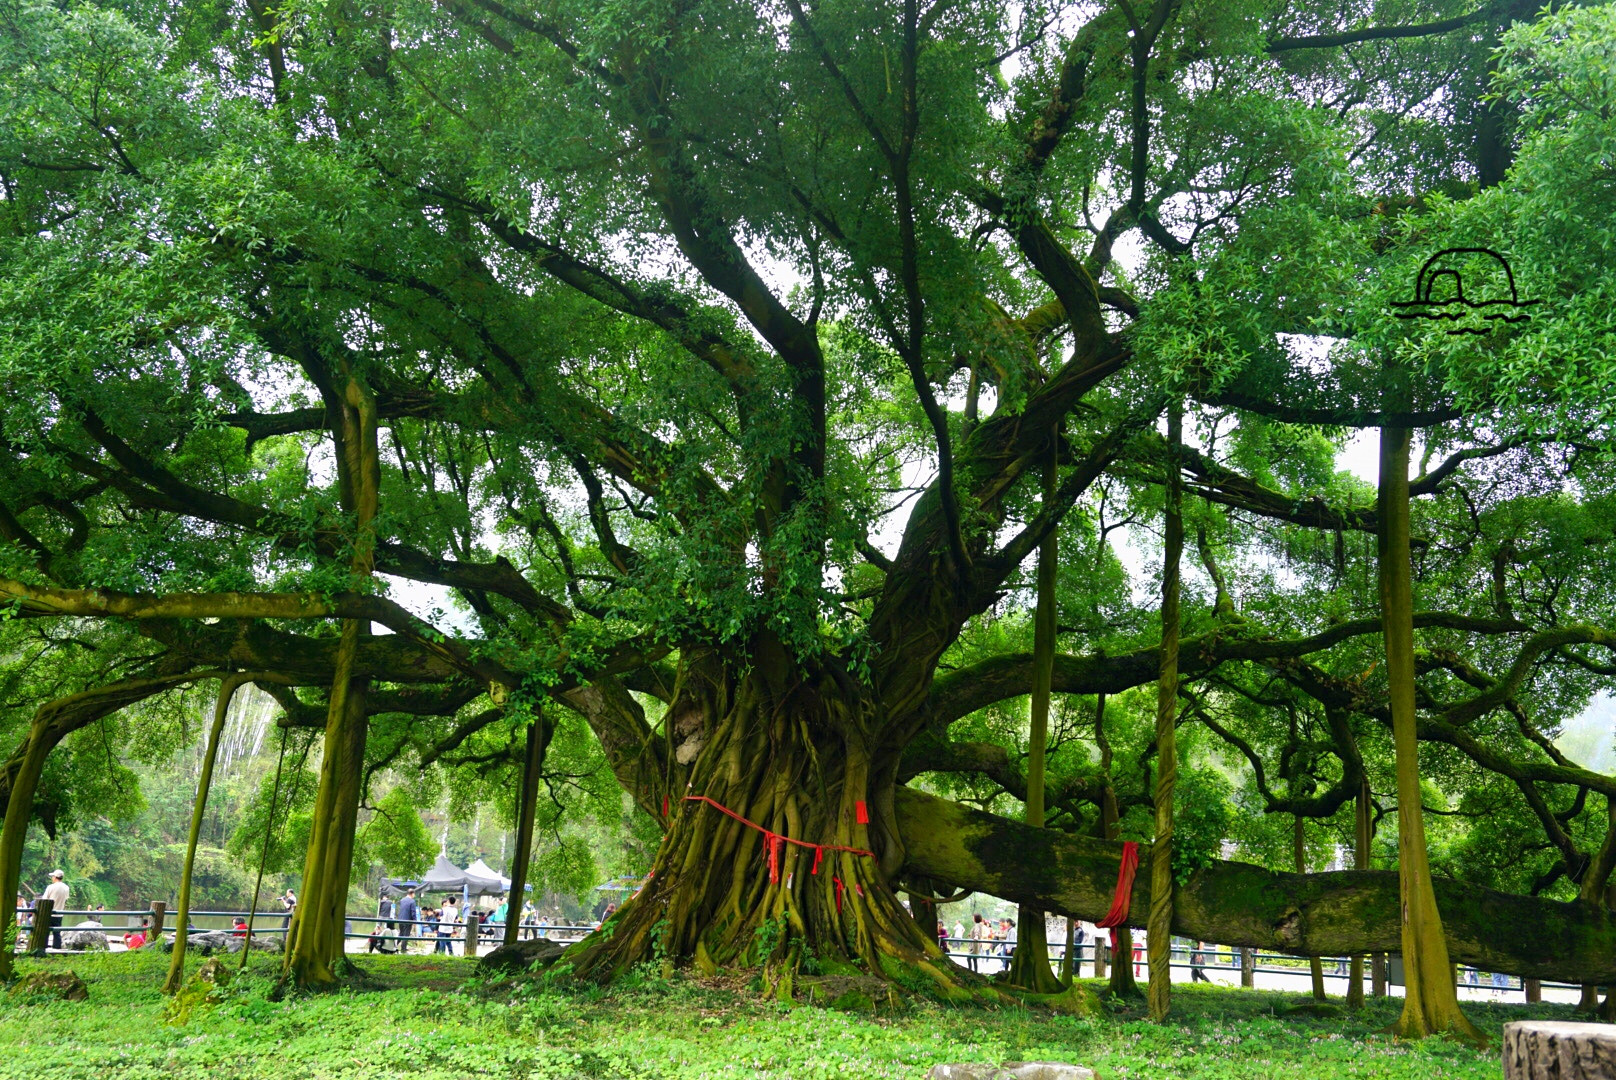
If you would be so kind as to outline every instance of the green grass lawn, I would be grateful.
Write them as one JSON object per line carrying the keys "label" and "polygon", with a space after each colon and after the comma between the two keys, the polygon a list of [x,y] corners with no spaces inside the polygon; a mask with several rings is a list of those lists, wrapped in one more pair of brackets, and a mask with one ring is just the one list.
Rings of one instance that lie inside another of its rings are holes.
{"label": "green grass lawn", "polygon": [[[90,984],[89,1002],[28,1004],[0,994],[0,1078],[207,1078],[211,1080],[388,1077],[409,1080],[486,1076],[525,1080],[629,1080],[708,1077],[922,1077],[935,1062],[1051,1059],[1092,1065],[1110,1080],[1331,1080],[1338,1077],[1462,1080],[1500,1075],[1496,1051],[1480,1052],[1442,1040],[1400,1045],[1382,1033],[1398,1003],[1378,1000],[1360,1017],[1285,1016],[1304,996],[1222,988],[1174,987],[1174,1022],[1157,1026],[1132,1009],[1095,1019],[1077,1019],[1032,1011],[915,1005],[895,1015],[869,1016],[759,1002],[744,990],[649,978],[609,989],[481,982],[464,959],[416,957],[363,959],[366,988],[269,1001],[271,958],[253,958],[261,974],[239,979],[185,1024],[168,1023],[159,989],[167,957],[137,954],[20,962],[20,972],[73,969]],[[1494,1039],[1508,1019],[1568,1016],[1568,1006],[1470,1005],[1467,1011]]]}

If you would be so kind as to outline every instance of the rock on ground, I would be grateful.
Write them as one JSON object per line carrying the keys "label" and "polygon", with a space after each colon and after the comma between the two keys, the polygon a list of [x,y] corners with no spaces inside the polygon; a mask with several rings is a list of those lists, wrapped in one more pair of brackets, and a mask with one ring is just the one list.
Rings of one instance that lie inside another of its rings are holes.
{"label": "rock on ground", "polygon": [[[227,931],[208,931],[189,934],[187,952],[194,950],[206,957],[218,952],[236,953],[240,951],[246,939],[235,936]],[[255,950],[270,952],[280,952],[282,947],[279,939],[255,936],[251,940],[251,947]],[[174,934],[166,935],[161,946],[163,952],[171,952],[175,942]]]}
{"label": "rock on ground", "polygon": [[1616,1080],[1616,1025],[1561,1021],[1530,1021],[1505,1024],[1503,1039],[1503,1067],[1506,1080]]}
{"label": "rock on ground", "polygon": [[1095,1072],[1085,1067],[1057,1062],[1008,1062],[1001,1066],[977,1063],[939,1064],[928,1073],[928,1080],[1097,1080]]}
{"label": "rock on ground", "polygon": [[107,935],[101,930],[76,928],[62,931],[62,945],[65,950],[78,951],[109,951],[110,947]]}
{"label": "rock on ground", "polygon": [[485,970],[509,973],[520,973],[536,963],[543,966],[554,962],[566,948],[565,944],[544,938],[520,940],[509,946],[502,945],[480,959],[480,964]]}
{"label": "rock on ground", "polygon": [[66,1001],[86,1001],[88,996],[88,985],[74,972],[70,970],[62,972],[36,972],[19,979],[10,992],[14,998],[43,997],[54,997]]}

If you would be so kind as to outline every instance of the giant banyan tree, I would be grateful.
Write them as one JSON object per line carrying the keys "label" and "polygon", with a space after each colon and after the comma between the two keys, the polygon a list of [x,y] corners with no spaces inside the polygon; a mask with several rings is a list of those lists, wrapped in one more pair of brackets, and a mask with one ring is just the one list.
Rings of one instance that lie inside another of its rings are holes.
{"label": "giant banyan tree", "polygon": [[[8,657],[2,891],[14,888],[24,830],[73,801],[75,747],[132,705],[205,680],[253,681],[279,698],[286,727],[323,729],[316,816],[286,973],[306,985],[334,979],[357,819],[375,770],[423,768],[494,730],[581,723],[634,806],[666,829],[646,889],[565,961],[577,976],[604,978],[642,960],[762,966],[782,993],[811,956],[955,995],[985,992],[899,904],[969,888],[1092,920],[1109,908],[1123,835],[1154,843],[1129,914],[1203,939],[1308,953],[1404,952],[1411,976],[1406,1032],[1460,1028],[1448,962],[1592,983],[1616,981],[1616,931],[1603,902],[1616,852],[1616,782],[1557,743],[1561,725],[1616,676],[1610,290],[1616,286],[1608,158],[1609,82],[1589,46],[1612,28],[1607,11],[1514,4],[977,3],[486,0],[317,5],[134,3],[7,7],[0,63],[0,534]],[[1288,875],[1221,860],[1196,823],[1230,799],[1285,831],[1363,823],[1360,870]],[[1505,254],[1525,317],[1472,327],[1396,317],[1432,252],[1450,248],[1468,300],[1491,296],[1479,247]],[[1439,791],[1481,793],[1447,808],[1521,858],[1490,868],[1425,842],[1421,802]],[[1051,735],[1029,749],[1018,703],[1039,684]],[[1337,469],[1338,451],[1380,446],[1378,483]],[[544,741],[512,738],[497,753],[538,768]]]}

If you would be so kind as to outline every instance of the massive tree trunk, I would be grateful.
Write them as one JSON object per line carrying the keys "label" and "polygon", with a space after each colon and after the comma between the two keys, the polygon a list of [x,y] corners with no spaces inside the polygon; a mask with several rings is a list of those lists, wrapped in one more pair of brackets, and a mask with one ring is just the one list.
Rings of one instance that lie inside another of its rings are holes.
{"label": "massive tree trunk", "polygon": [[1398,787],[1399,869],[1401,884],[1402,951],[1405,975],[1405,1006],[1393,1029],[1403,1037],[1418,1038],[1444,1031],[1478,1042],[1483,1037],[1460,1010],[1429,865],[1419,781],[1409,516],[1410,504],[1408,475],[1411,429],[1386,427],[1381,430],[1379,490],[1378,494],[1380,591],[1387,661],[1387,674]]}
{"label": "massive tree trunk", "polygon": [[[1193,874],[1175,893],[1173,931],[1193,939],[1302,956],[1397,951],[1401,940],[1398,875],[1388,871],[1338,871],[1295,875],[1235,862],[1216,861]],[[1121,843],[1027,828],[1024,824],[909,789],[898,789],[896,821],[904,837],[905,871],[1087,921],[1102,917],[1109,908],[1121,858]],[[1487,970],[1555,981],[1616,983],[1616,918],[1601,908],[1496,891],[1441,878],[1432,884],[1443,911],[1447,949],[1454,959]],[[1135,883],[1130,922],[1141,925],[1149,896],[1148,882]]]}
{"label": "massive tree trunk", "polygon": [[597,933],[570,950],[565,960],[579,976],[605,979],[644,960],[693,961],[704,971],[723,966],[762,966],[769,992],[787,998],[804,959],[812,955],[820,965],[853,962],[872,975],[917,973],[947,995],[967,994],[968,976],[945,960],[933,933],[924,933],[903,909],[882,861],[902,862],[891,811],[896,761],[881,762],[870,752],[872,707],[853,682],[837,671],[808,671],[791,661],[782,643],[763,635],[752,642],[749,665],[739,670],[711,659],[689,658],[666,721],[674,734],[683,790],[673,792],[669,824],[646,886]]}
{"label": "massive tree trunk", "polygon": [[182,872],[176,917],[176,936],[169,969],[163,988],[163,993],[171,995],[178,991],[182,983],[187,945],[194,862],[207,800],[210,792],[213,770],[230,703],[239,687],[252,677],[245,675],[232,675],[221,682],[204,751],[204,758],[189,828],[187,846]]}
{"label": "massive tree trunk", "polygon": [[[362,784],[368,727],[366,701],[370,678],[355,671],[361,641],[371,636],[368,619],[343,620],[327,716],[321,772],[303,878],[303,895],[292,920],[282,974],[301,986],[328,984],[336,980],[345,961],[344,923]],[[356,526],[352,570],[355,578],[369,578],[374,566],[374,522],[378,509],[380,475],[374,397],[350,372],[341,394],[327,393],[328,408],[336,416],[332,428],[338,451],[338,478],[344,509],[353,514]]]}
{"label": "massive tree trunk", "polygon": [[1162,605],[1162,642],[1155,729],[1157,770],[1154,792],[1154,835],[1151,850],[1151,892],[1147,941],[1149,968],[1148,1000],[1151,1016],[1158,1021],[1166,1020],[1170,1007],[1171,929],[1173,918],[1173,887],[1172,852],[1174,793],[1177,772],[1176,725],[1178,702],[1178,661],[1180,628],[1179,577],[1184,536],[1181,512],[1178,449],[1181,438],[1182,404],[1170,408],[1168,423],[1169,461],[1167,471]]}

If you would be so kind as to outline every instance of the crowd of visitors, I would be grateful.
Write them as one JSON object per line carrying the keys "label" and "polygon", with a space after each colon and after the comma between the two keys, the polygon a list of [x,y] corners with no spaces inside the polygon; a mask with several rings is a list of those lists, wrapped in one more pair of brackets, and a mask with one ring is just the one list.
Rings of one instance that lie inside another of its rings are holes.
{"label": "crowd of visitors", "polygon": [[[367,952],[394,953],[408,952],[412,939],[420,937],[434,955],[456,955],[463,954],[468,922],[476,922],[478,942],[503,942],[506,924],[513,917],[519,919],[518,939],[531,939],[540,937],[581,936],[579,929],[560,930],[568,924],[540,915],[532,900],[515,907],[507,896],[499,896],[495,908],[488,910],[465,903],[453,895],[446,895],[436,906],[419,896],[416,887],[408,887],[398,899],[383,896],[378,902],[376,917],[367,941]],[[608,905],[605,918],[615,910],[615,905]]]}

